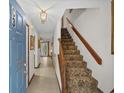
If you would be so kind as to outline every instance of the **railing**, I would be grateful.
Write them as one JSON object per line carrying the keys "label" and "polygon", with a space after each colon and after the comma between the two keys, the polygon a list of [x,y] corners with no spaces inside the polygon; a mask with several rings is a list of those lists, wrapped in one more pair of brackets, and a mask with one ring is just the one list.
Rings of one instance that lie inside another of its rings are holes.
{"label": "railing", "polygon": [[60,71],[61,77],[62,89],[62,93],[67,93],[67,89],[66,85],[67,81],[66,83],[65,71],[65,68],[66,64],[65,66],[66,62],[64,58],[64,55],[62,46],[61,39],[59,39],[59,61]]}
{"label": "railing", "polygon": [[77,30],[74,26],[70,21],[68,18],[66,18],[69,23],[70,25],[71,23],[71,27],[72,29],[81,41],[90,53],[99,65],[103,64],[102,63],[102,59],[100,57],[90,45],[79,32],[78,30],[77,32]]}

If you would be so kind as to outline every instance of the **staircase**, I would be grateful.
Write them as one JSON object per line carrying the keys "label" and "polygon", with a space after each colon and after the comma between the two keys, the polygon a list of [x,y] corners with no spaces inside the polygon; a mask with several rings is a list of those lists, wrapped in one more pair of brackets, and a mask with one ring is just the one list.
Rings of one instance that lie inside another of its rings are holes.
{"label": "staircase", "polygon": [[87,64],[84,60],[83,62],[83,57],[84,56],[80,55],[80,51],[78,50],[76,45],[75,44],[75,43],[70,35],[67,30],[68,29],[62,29],[61,37],[61,41],[63,50],[64,58],[66,62],[65,69],[66,67],[65,72],[66,81],[67,88],[66,86],[67,90],[67,93],[104,93],[96,86],[98,85],[98,81],[94,78],[92,76],[92,72],[91,70],[87,68]]}

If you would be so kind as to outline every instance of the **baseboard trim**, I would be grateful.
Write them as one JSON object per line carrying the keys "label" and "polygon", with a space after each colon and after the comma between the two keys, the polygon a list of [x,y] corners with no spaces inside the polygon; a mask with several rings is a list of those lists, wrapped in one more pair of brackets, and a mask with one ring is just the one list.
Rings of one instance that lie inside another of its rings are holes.
{"label": "baseboard trim", "polygon": [[38,63],[40,64],[36,67],[33,68],[38,69],[39,68],[41,63]]}
{"label": "baseboard trim", "polygon": [[33,74],[32,78],[31,79],[28,84],[28,87],[30,85],[35,75]]}
{"label": "baseboard trim", "polygon": [[114,93],[114,88],[113,88],[110,93]]}

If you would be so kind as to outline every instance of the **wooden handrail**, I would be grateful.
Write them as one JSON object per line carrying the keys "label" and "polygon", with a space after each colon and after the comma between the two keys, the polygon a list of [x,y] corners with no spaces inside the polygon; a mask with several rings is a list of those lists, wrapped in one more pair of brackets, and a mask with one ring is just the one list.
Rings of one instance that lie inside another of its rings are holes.
{"label": "wooden handrail", "polygon": [[70,23],[73,30],[78,37],[82,42],[87,49],[96,61],[100,66],[102,63],[102,59],[100,57],[90,45],[79,32],[70,21],[68,18],[66,18],[69,23],[69,25]]}
{"label": "wooden handrail", "polygon": [[61,76],[62,88],[62,93],[67,93],[66,81],[65,72],[66,72],[65,69],[66,64],[65,66],[66,62],[64,58],[64,55],[62,46],[61,39],[59,39],[59,60],[60,72]]}

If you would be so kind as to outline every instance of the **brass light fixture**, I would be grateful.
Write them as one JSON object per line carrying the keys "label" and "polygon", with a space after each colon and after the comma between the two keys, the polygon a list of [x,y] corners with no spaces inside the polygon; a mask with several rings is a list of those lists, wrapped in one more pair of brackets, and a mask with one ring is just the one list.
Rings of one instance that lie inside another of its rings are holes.
{"label": "brass light fixture", "polygon": [[42,10],[41,10],[40,14],[40,18],[42,23],[45,23],[47,19],[47,15],[46,11]]}
{"label": "brass light fixture", "polygon": [[56,3],[55,1],[54,4],[53,4],[49,7],[47,9],[41,8],[39,4],[37,4],[39,3],[35,1],[37,0],[31,0],[34,5],[35,3],[35,7],[36,5],[39,10],[40,8],[40,19],[41,23],[45,23],[47,20],[47,12],[46,11],[52,8]]}

